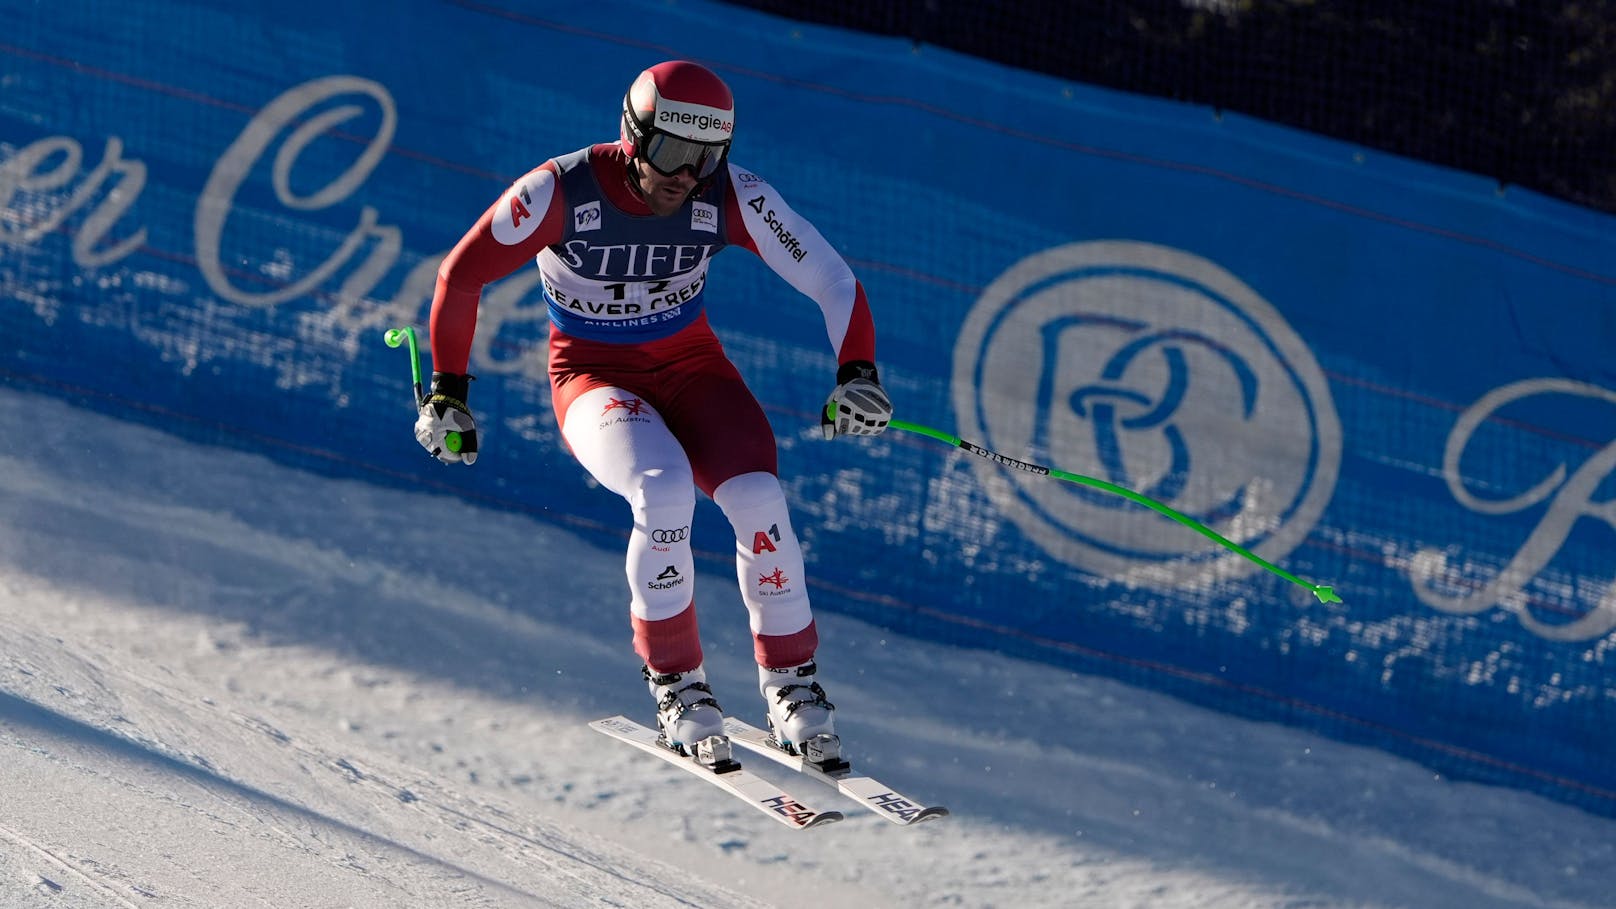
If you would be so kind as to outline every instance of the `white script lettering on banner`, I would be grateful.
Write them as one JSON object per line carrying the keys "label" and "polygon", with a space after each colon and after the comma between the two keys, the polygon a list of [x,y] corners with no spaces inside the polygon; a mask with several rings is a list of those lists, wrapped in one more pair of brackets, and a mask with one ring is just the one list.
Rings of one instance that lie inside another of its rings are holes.
{"label": "white script lettering on banner", "polygon": [[[257,293],[233,284],[221,260],[227,223],[242,185],[260,161],[273,152],[272,184],[277,201],[294,212],[325,210],[346,201],[362,188],[390,148],[397,124],[396,104],[384,85],[355,76],[339,75],[309,81],[288,90],[257,114],[216,163],[195,209],[196,261],[211,289],[222,298],[243,306],[268,307],[308,296],[318,290],[368,246],[369,254],[341,281],[335,304],[314,317],[333,340],[353,353],[360,340],[384,325],[413,322],[431,298],[441,253],[419,263],[410,272],[392,301],[379,306],[367,298],[395,267],[406,244],[398,227],[382,223],[376,207],[361,206],[354,226],[322,263],[286,284]],[[292,189],[290,177],[302,153],[319,138],[329,135],[364,112],[358,104],[346,103],[315,113],[318,107],[349,96],[377,107],[380,117],[375,133],[364,142],[357,158],[347,169],[312,194],[300,195]],[[522,307],[515,298],[529,292],[538,280],[517,277],[491,288],[479,315],[478,345],[473,354],[482,372],[507,374],[533,370],[542,375],[543,365],[518,356],[500,362],[487,354],[505,321],[530,322],[535,306]]]}
{"label": "white script lettering on banner", "polygon": [[14,217],[0,218],[0,243],[15,246],[34,245],[44,236],[61,228],[70,216],[89,206],[92,211],[72,237],[72,258],[80,268],[100,267],[124,259],[145,243],[147,234],[144,227],[108,247],[97,248],[141,193],[148,172],[143,161],[123,159],[123,141],[116,136],[108,137],[101,163],[63,197],[60,191],[81,176],[84,155],[81,144],[68,136],[52,136],[30,143],[0,164],[0,210],[14,213]]}
{"label": "white script lettering on banner", "polygon": [[[279,247],[257,236],[233,262],[225,255],[233,217],[246,210],[238,197],[266,159],[275,202],[285,210],[280,221],[296,230],[307,223],[301,212],[329,211],[358,195],[390,149],[397,126],[396,103],[384,85],[352,75],[333,75],[293,86],[256,113],[214,164],[191,212],[195,264],[212,293],[229,304],[262,310],[290,303],[314,306],[302,317],[304,336],[332,343],[349,357],[380,327],[416,322],[431,299],[438,266],[446,251],[425,257],[411,268],[388,301],[370,297],[396,270],[407,245],[401,231],[371,205],[359,206],[352,224],[310,268],[275,259]],[[149,244],[138,205],[149,176],[145,162],[126,155],[124,139],[108,136],[100,163],[87,171],[82,143],[69,136],[54,134],[23,146],[0,162],[0,247],[36,246],[55,233],[70,236],[73,264],[82,269],[98,269],[120,263]],[[505,323],[526,324],[543,317],[535,273],[523,273],[491,286],[481,314],[474,358],[484,373],[543,373],[543,363],[520,356],[496,359],[489,354]],[[301,192],[292,185],[300,156],[321,138],[331,136],[366,112],[374,110],[375,133],[355,141],[349,125],[342,138],[357,149],[355,160],[323,185]],[[243,287],[243,274],[273,276],[259,287]],[[156,249],[170,263],[182,260],[176,249]],[[343,278],[333,294],[328,286],[339,273]],[[170,221],[171,212],[154,215]]]}
{"label": "white script lettering on banner", "polygon": [[1480,588],[1457,595],[1442,593],[1437,586],[1452,588],[1454,572],[1444,551],[1426,548],[1417,553],[1409,570],[1416,595],[1423,603],[1444,612],[1467,615],[1498,607],[1511,610],[1527,630],[1549,640],[1576,641],[1596,639],[1616,628],[1616,583],[1606,583],[1602,597],[1580,616],[1565,623],[1544,623],[1527,609],[1525,589],[1562,549],[1575,524],[1584,517],[1600,520],[1616,530],[1616,500],[1594,501],[1597,490],[1616,470],[1616,441],[1607,444],[1573,471],[1561,463],[1528,490],[1502,498],[1481,498],[1470,491],[1460,470],[1461,459],[1479,427],[1508,404],[1538,395],[1571,395],[1616,403],[1616,391],[1566,379],[1540,378],[1515,382],[1486,394],[1462,414],[1447,438],[1442,472],[1454,500],[1473,512],[1484,515],[1511,515],[1549,501],[1548,509],[1505,567]]}
{"label": "white script lettering on banner", "polygon": [[373,287],[397,259],[402,243],[397,227],[379,224],[376,208],[362,206],[357,224],[325,261],[295,281],[260,293],[242,289],[232,283],[220,258],[225,229],[239,189],[282,132],[326,101],[351,94],[369,99],[381,109],[379,127],[347,170],[309,196],[298,195],[291,187],[290,174],[299,154],[314,140],[363,113],[359,105],[343,104],[310,117],[291,131],[275,151],[272,179],[276,200],[291,210],[310,211],[327,208],[346,200],[365,182],[390,147],[397,123],[396,104],[383,86],[354,76],[335,76],[309,81],[286,92],[257,114],[214,166],[195,209],[194,232],[197,264],[210,288],[223,299],[244,306],[267,306],[304,296],[328,281],[335,272],[346,265],[369,239],[376,242],[369,258],[345,283],[341,293],[346,299],[363,285]]}

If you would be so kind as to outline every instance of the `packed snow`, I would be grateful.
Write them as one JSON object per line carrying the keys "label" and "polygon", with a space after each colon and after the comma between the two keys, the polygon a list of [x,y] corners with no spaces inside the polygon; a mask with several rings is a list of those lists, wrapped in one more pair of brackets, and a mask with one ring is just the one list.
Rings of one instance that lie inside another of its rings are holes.
{"label": "packed snow", "polygon": [[[1280,726],[1242,721],[1103,678],[898,636],[841,616],[822,594],[820,666],[850,758],[897,789],[950,806],[952,817],[904,829],[757,760],[749,767],[848,811],[844,822],[793,832],[696,779],[587,728],[588,720],[621,712],[645,722],[652,711],[629,640],[620,553],[539,517],[487,509],[441,492],[419,493],[300,472],[257,455],[196,444],[35,393],[0,389],[0,421],[14,429],[0,462],[0,906],[449,909],[453,907],[1259,907],[1608,907],[1616,890],[1616,822],[1518,791],[1454,782],[1401,759]],[[714,571],[699,577],[702,625],[715,692],[732,712],[757,722],[762,714],[733,573]],[[453,480],[450,470],[421,456],[423,476]],[[622,516],[603,492],[600,522]],[[399,415],[398,444],[409,444],[408,413]]]}

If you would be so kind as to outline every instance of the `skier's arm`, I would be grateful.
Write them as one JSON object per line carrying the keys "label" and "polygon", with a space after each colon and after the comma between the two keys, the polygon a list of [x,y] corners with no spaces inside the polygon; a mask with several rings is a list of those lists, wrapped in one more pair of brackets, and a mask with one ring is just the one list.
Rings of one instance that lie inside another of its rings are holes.
{"label": "skier's arm", "polygon": [[840,365],[856,362],[875,363],[875,333],[870,309],[862,286],[844,260],[806,219],[797,214],[765,180],[730,164],[732,192],[727,201],[727,242],[751,250],[794,288],[814,300],[821,309],[833,350]]}
{"label": "skier's arm", "polygon": [[434,371],[456,374],[466,374],[475,329],[477,308],[484,286],[509,274],[530,261],[544,248],[562,240],[566,205],[551,161],[547,162],[515,182],[482,215],[444,259],[439,268],[429,322],[430,347]]}
{"label": "skier's arm", "polygon": [[727,242],[752,250],[793,287],[816,301],[822,310],[838,366],[835,386],[820,417],[823,434],[828,440],[838,434],[873,435],[884,431],[893,415],[891,402],[879,381],[874,358],[874,325],[863,289],[843,259],[807,220],[796,214],[763,179],[730,164],[732,191],[727,214]]}

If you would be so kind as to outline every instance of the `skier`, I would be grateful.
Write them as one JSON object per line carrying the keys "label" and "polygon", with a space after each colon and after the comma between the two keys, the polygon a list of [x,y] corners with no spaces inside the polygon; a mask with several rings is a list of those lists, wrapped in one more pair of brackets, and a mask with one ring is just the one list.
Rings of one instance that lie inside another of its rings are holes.
{"label": "skier", "polygon": [[624,96],[620,138],[548,160],[515,182],[464,235],[440,266],[429,322],[433,385],[415,426],[415,437],[439,461],[471,465],[477,457],[476,428],[468,402],[468,362],[481,288],[536,258],[551,323],[548,350],[553,410],[571,453],[596,480],[628,501],[633,522],[626,557],[633,639],[666,745],[710,764],[728,757],[721,710],[706,681],[692,590],[693,562],[689,536],[697,487],[718,505],[734,528],[741,597],[746,605],[770,728],[782,747],[826,764],[840,758],[831,705],[816,678],[817,633],[805,584],[803,558],[778,476],[775,438],[763,410],[721,348],[703,309],[710,256],[731,245],[748,249],[821,308],[839,366],[821,423],[823,436],[879,434],[893,412],[874,365],[874,325],[862,286],[830,244],[760,176],[727,160],[736,119],[732,91],[713,71],[689,61],[668,61],[641,72]]}

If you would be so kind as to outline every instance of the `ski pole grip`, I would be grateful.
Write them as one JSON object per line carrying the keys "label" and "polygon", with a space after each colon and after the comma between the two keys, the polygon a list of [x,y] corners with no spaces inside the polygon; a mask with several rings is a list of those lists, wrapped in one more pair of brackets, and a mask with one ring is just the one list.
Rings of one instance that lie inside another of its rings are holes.
{"label": "ski pole grip", "polygon": [[388,330],[383,338],[389,347],[396,348],[407,341],[412,370],[413,386],[417,407],[423,406],[425,399],[419,352],[415,331],[412,325]]}
{"label": "ski pole grip", "polygon": [[[389,347],[396,348],[407,342],[410,357],[415,397],[418,408],[424,406],[426,398],[423,382],[419,351],[415,330],[412,325],[388,330],[384,336],[384,341]],[[444,446],[448,451],[457,453],[461,451],[463,443],[461,432],[451,431],[445,435]]]}

